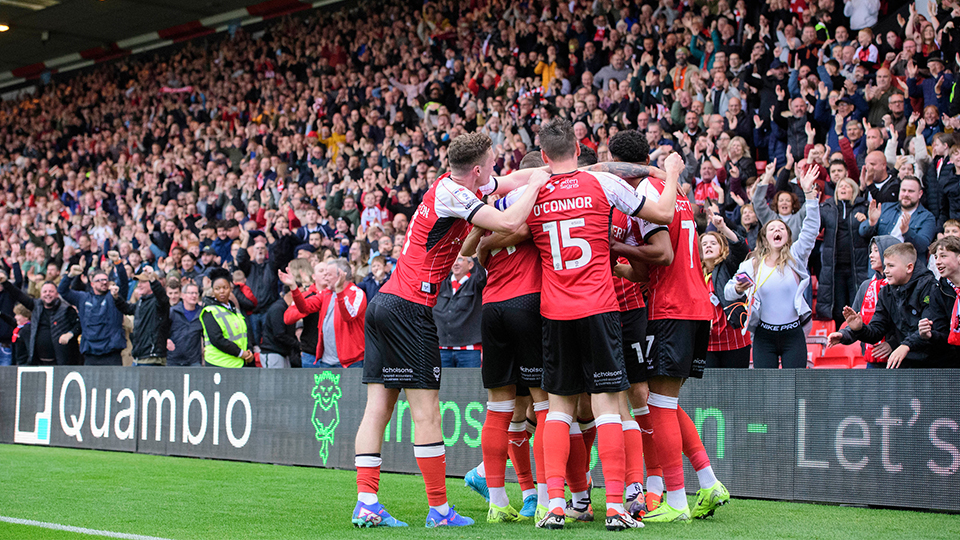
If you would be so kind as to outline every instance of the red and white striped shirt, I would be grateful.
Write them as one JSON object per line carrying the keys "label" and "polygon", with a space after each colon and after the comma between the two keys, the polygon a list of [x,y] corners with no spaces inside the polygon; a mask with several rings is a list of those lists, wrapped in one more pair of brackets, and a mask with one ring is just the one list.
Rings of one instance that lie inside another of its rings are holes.
{"label": "red and white striped shirt", "polygon": [[[737,329],[732,327],[727,320],[726,314],[718,301],[713,301],[713,306],[714,314],[711,327],[708,347],[708,351],[713,352],[729,351],[743,348],[751,345],[751,337],[749,332],[742,332],[742,329]],[[713,277],[711,273],[706,279],[707,287],[709,291],[714,291]],[[746,325],[746,319],[742,322]]]}

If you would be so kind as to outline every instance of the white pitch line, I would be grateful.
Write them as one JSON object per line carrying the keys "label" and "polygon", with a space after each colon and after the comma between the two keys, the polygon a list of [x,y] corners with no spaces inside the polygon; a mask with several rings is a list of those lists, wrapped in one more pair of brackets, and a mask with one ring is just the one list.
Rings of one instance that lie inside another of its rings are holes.
{"label": "white pitch line", "polygon": [[4,516],[0,516],[0,521],[15,524],[40,527],[49,529],[65,531],[81,534],[102,536],[130,540],[171,540],[165,538],[142,535],[122,533],[91,529],[24,519],[10,517]]}

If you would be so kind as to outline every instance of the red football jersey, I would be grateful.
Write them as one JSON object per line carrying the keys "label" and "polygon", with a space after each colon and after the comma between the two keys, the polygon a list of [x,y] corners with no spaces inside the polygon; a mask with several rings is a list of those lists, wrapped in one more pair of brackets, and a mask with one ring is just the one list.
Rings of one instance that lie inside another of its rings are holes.
{"label": "red football jersey", "polygon": [[[639,245],[642,240],[640,232],[640,223],[637,218],[628,216],[618,210],[614,210],[611,219],[611,236],[614,240],[631,245]],[[614,286],[621,313],[646,307],[639,284],[613,275]],[[620,257],[617,263],[630,264],[626,258]]]}
{"label": "red football jersey", "polygon": [[541,270],[539,250],[531,239],[516,245],[493,251],[487,259],[485,267],[488,273],[487,282],[483,291],[483,304],[499,302],[525,295],[541,292]]}
{"label": "red football jersey", "polygon": [[[601,313],[618,311],[618,305],[611,277],[609,242],[611,209],[616,208],[629,215],[637,214],[644,202],[631,187],[614,175],[598,172],[575,171],[571,173],[554,175],[541,190],[527,222],[540,253],[542,266],[541,315],[552,320],[574,320]],[[524,189],[520,188],[496,203],[501,209],[512,203]]]}
{"label": "red football jersey", "polygon": [[432,307],[436,304],[436,299],[440,283],[447,278],[452,266],[458,255],[462,242],[473,226],[468,222],[484,204],[479,198],[496,190],[497,184],[495,179],[475,193],[453,181],[447,173],[438,178],[424,196],[409,224],[401,255],[393,274],[380,291],[392,294],[416,303]]}
{"label": "red football jersey", "polygon": [[[712,320],[713,311],[702,270],[697,233],[693,212],[689,200],[683,195],[678,193],[674,218],[668,228],[670,242],[674,252],[673,263],[667,266],[649,265],[648,320],[672,319],[685,320]],[[658,200],[665,186],[661,179],[648,179],[643,181],[638,189],[639,193],[652,200]],[[664,230],[663,226],[641,221],[641,229],[644,240],[657,230]]]}

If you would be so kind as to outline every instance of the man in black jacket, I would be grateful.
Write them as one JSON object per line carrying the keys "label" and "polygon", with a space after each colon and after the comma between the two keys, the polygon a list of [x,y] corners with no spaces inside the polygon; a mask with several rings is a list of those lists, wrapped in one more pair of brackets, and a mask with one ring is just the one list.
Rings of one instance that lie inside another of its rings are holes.
{"label": "man in black jacket", "polygon": [[436,305],[433,309],[439,340],[442,367],[480,367],[480,351],[477,345],[481,343],[481,333],[482,291],[486,281],[486,271],[472,258],[459,256],[453,265],[450,277],[440,284]]}
{"label": "man in black jacket", "polygon": [[[13,319],[13,309],[16,302],[15,293],[8,292],[9,289],[19,289],[22,285],[22,274],[18,263],[14,262],[12,267],[7,267],[6,263],[0,262],[0,298],[0,312]],[[12,352],[11,342],[15,326],[6,321],[0,320],[0,365],[12,365]],[[8,283],[8,277],[12,272],[13,281]]]}
{"label": "man in black jacket", "polygon": [[126,302],[119,294],[119,288],[114,285],[112,293],[115,289],[114,299],[117,308],[122,314],[134,316],[134,328],[131,336],[132,354],[135,366],[165,366],[167,358],[167,335],[169,331],[169,317],[170,307],[165,288],[157,278],[152,268],[148,267],[140,274],[135,276],[139,281],[130,303]]}
{"label": "man in black jacket", "polygon": [[864,326],[861,316],[852,307],[844,306],[844,314],[848,326],[840,331],[830,334],[828,347],[850,339],[875,344],[884,338],[893,349],[886,364],[887,369],[928,367],[931,350],[929,342],[920,337],[918,326],[921,319],[934,319],[934,311],[930,304],[936,288],[936,280],[931,272],[923,265],[915,266],[917,259],[916,247],[909,243],[900,243],[887,248],[884,253],[884,272],[889,284],[879,292],[876,309],[870,322]]}
{"label": "man in black jacket", "polygon": [[20,336],[21,339],[27,337],[27,362],[31,365],[82,365],[83,361],[79,350],[78,338],[81,329],[79,317],[75,308],[60,298],[55,284],[47,282],[41,286],[40,302],[36,301],[21,290],[8,284],[4,286],[17,302],[31,310],[32,314],[28,336]]}
{"label": "man in black jacket", "polygon": [[200,297],[199,286],[194,283],[188,283],[182,287],[181,292],[182,301],[170,309],[169,322],[170,322],[169,337],[167,341],[167,366],[201,366],[203,344],[202,335],[202,325],[199,317],[202,307],[199,303]]}
{"label": "man in black jacket", "polygon": [[296,336],[296,326],[284,324],[284,313],[292,303],[292,293],[285,289],[283,297],[276,300],[271,304],[266,312],[262,338],[260,345],[261,351],[261,364],[267,368],[291,368],[290,356],[300,352],[300,344]]}
{"label": "man in black jacket", "polygon": [[244,272],[247,282],[257,301],[257,305],[248,319],[251,336],[251,343],[258,344],[261,340],[266,312],[278,298],[279,283],[277,275],[278,270],[284,268],[293,259],[295,247],[298,241],[296,236],[287,229],[279,230],[279,238],[268,247],[266,243],[256,242],[249,249],[251,237],[250,231],[241,230],[241,247],[237,255],[237,267]]}

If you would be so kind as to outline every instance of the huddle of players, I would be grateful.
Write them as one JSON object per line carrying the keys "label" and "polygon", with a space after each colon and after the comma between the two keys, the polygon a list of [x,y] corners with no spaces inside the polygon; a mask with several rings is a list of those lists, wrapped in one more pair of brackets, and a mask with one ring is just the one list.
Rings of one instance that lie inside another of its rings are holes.
{"label": "huddle of players", "polygon": [[[442,438],[439,431],[439,355],[429,307],[439,280],[445,278],[463,237],[465,254],[477,250],[488,271],[482,326],[485,356],[482,374],[490,398],[482,434],[483,470],[490,500],[488,522],[518,521],[534,512],[538,528],[562,529],[566,519],[593,520],[589,489],[589,451],[596,436],[606,483],[606,527],[611,530],[642,527],[638,517],[654,522],[681,521],[709,515],[730,496],[716,479],[693,423],[677,404],[680,388],[687,376],[702,377],[711,315],[699,260],[692,209],[686,198],[678,197],[677,180],[685,164],[677,153],[667,158],[664,171],[646,165],[649,151],[643,134],[623,131],[609,145],[617,161],[578,169],[579,148],[570,122],[560,119],[540,126],[541,157],[552,174],[530,168],[488,182],[493,158],[488,138],[478,133],[455,138],[448,153],[452,173],[433,184],[411,224],[396,274],[368,308],[364,382],[368,385],[367,407],[357,437],[358,502],[352,520],[357,526],[403,526],[377,500],[381,437],[401,387],[406,390],[415,424],[415,454],[424,477],[430,508],[426,526],[463,526],[474,522],[451,509],[446,501]],[[515,412],[518,387],[529,390],[537,419],[534,453],[539,484],[535,490],[520,452],[513,452],[524,491],[524,512],[512,509],[503,486],[509,443],[526,441],[525,406]],[[692,513],[685,496],[681,450],[690,458],[702,486]],[[479,201],[480,195],[508,193],[491,208]],[[641,287],[633,281],[649,282],[649,310],[645,307]],[[645,461],[649,479],[646,498],[641,485]],[[574,499],[568,504],[563,496],[565,483],[570,486]],[[611,279],[611,256],[619,257],[615,277]],[[477,228],[467,236],[468,221]],[[482,238],[482,229],[497,233]]]}

